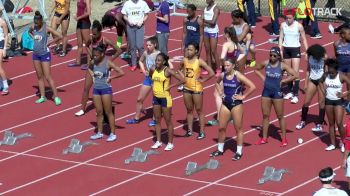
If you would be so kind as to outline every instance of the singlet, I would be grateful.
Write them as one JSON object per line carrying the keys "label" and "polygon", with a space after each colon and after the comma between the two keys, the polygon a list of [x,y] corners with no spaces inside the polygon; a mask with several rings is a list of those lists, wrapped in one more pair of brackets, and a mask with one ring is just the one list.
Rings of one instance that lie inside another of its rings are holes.
{"label": "singlet", "polygon": [[201,83],[196,80],[200,77],[201,71],[199,60],[200,59],[193,59],[191,63],[186,57],[184,60],[185,77],[185,81],[184,88],[191,91],[197,92],[201,92],[203,91],[203,87]]}
{"label": "singlet", "polygon": [[151,70],[152,66],[155,65],[156,58],[157,56],[160,52],[161,51],[158,51],[154,52],[150,54],[146,54],[145,58],[145,62],[146,70]]}
{"label": "singlet", "polygon": [[165,71],[167,68],[167,67],[160,71],[159,71],[156,69],[153,73],[152,77],[153,85],[153,95],[158,98],[165,98],[170,97],[170,93],[167,90],[168,87],[171,79],[165,76]]}
{"label": "singlet", "polygon": [[330,78],[329,75],[327,76],[325,80],[326,92],[326,99],[333,100],[339,100],[342,99],[337,96],[337,93],[342,92],[342,90],[343,84],[341,83],[339,73],[338,73],[336,77],[333,79]]}
{"label": "singlet", "polygon": [[[214,9],[216,6],[216,4],[214,4],[210,10],[207,10],[207,6],[204,10],[204,20],[208,20],[209,21],[213,19],[214,17]],[[216,24],[215,27],[211,28],[213,27],[204,27],[204,32],[211,33],[218,33],[219,31],[218,24]]]}
{"label": "singlet", "polygon": [[276,67],[274,67],[269,63],[266,65],[265,70],[265,77],[264,88],[271,90],[280,91],[281,91],[281,86],[280,84],[283,77],[283,72],[280,61]]}
{"label": "singlet", "polygon": [[108,60],[106,59],[104,59],[103,62],[99,63],[101,64],[99,65],[94,64],[93,68],[94,86],[95,89],[103,89],[111,87],[112,86],[108,83],[107,82],[108,76],[109,78],[111,73],[108,67]]}
{"label": "singlet", "polygon": [[66,2],[65,0],[55,0],[55,11],[56,13],[63,14],[65,12],[65,8]]}
{"label": "singlet", "polygon": [[289,25],[285,22],[282,24],[283,28],[283,32],[284,36],[283,43],[282,45],[285,47],[294,47],[296,48],[301,46],[300,41],[300,35],[299,31],[298,26],[299,23],[296,21],[294,21],[293,24]]}
{"label": "singlet", "polygon": [[33,53],[37,55],[43,55],[48,53],[49,51],[48,47],[47,46],[48,40],[48,36],[46,28],[46,24],[44,22],[41,30],[39,30],[34,27],[34,29],[32,32],[34,40],[34,42]]}
{"label": "singlet", "polygon": [[336,47],[336,57],[338,61],[340,67],[341,66],[350,66],[350,43],[346,42],[339,42],[339,43]]}
{"label": "singlet", "polygon": [[[85,14],[87,8],[87,4],[86,4],[85,0],[77,0],[77,15],[78,17]],[[80,19],[80,21],[90,21],[89,17],[85,17],[85,18]]]}
{"label": "singlet", "polygon": [[233,79],[229,80],[227,79],[227,75],[225,72],[224,75],[223,79],[224,95],[225,95],[224,100],[226,102],[232,103],[234,100],[233,96],[236,95],[238,95],[242,93],[242,86],[241,82],[239,82],[236,75],[237,71],[234,71],[234,75]]}
{"label": "singlet", "polygon": [[[236,32],[236,36],[238,37],[239,36],[243,33],[243,29],[245,25],[249,25],[246,23],[244,23],[240,25],[233,25],[233,29],[234,28]],[[243,40],[240,42],[238,43],[242,44],[245,42]]]}
{"label": "singlet", "polygon": [[310,76],[308,77],[312,80],[318,80],[323,76],[324,72],[324,59],[322,59],[318,61],[311,56],[308,59],[308,63],[310,71]]}
{"label": "singlet", "polygon": [[235,48],[232,52],[228,52],[227,50],[226,57],[228,59],[237,59],[240,53],[240,50],[238,48],[239,46],[233,42],[231,42],[235,45]]}
{"label": "singlet", "polygon": [[199,42],[200,36],[200,26],[198,22],[198,20],[199,16],[198,15],[194,21],[188,20],[186,21],[185,25],[187,32],[186,36],[186,40],[189,42],[191,41],[198,40]]}
{"label": "singlet", "polygon": [[4,34],[3,27],[0,26],[0,41],[4,40]]}

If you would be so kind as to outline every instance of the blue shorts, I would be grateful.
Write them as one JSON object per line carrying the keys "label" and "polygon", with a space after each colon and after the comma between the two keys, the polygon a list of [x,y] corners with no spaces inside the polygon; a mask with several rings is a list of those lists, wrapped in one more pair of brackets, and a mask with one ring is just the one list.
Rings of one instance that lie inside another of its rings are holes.
{"label": "blue shorts", "polygon": [[143,85],[148,86],[152,86],[153,82],[151,78],[152,77],[146,76],[143,82]]}
{"label": "blue shorts", "polygon": [[350,65],[341,65],[343,66],[339,66],[338,71],[344,73],[350,73]]}
{"label": "blue shorts", "polygon": [[112,87],[107,87],[109,88],[99,89],[94,88],[93,91],[93,95],[112,95],[113,91],[112,93]]}
{"label": "blue shorts", "polygon": [[262,93],[262,97],[265,97],[273,99],[283,99],[283,94],[281,90],[275,90],[264,88]]}
{"label": "blue shorts", "polygon": [[153,105],[160,105],[161,107],[165,107],[167,108],[172,107],[172,101],[171,97],[161,98],[160,98],[153,96]]}
{"label": "blue shorts", "polygon": [[220,33],[212,33],[204,32],[204,36],[210,38],[218,38],[219,34]]}
{"label": "blue shorts", "polygon": [[42,62],[50,62],[51,60],[51,54],[52,53],[48,52],[45,54],[41,55],[33,53],[32,58],[34,60]]}

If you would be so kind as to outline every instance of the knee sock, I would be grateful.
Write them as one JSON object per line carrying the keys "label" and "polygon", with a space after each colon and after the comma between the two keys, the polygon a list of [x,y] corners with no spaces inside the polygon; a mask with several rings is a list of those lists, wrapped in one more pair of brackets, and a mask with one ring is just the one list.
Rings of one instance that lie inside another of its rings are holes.
{"label": "knee sock", "polygon": [[324,122],[325,113],[325,109],[323,108],[321,109],[320,107],[319,112],[319,123],[321,126]]}
{"label": "knee sock", "polygon": [[295,80],[295,82],[293,88],[293,92],[294,96],[298,96],[300,81],[301,80]]}
{"label": "knee sock", "polygon": [[302,108],[302,112],[301,121],[304,121],[305,123],[306,120],[309,108],[308,106],[303,106]]}

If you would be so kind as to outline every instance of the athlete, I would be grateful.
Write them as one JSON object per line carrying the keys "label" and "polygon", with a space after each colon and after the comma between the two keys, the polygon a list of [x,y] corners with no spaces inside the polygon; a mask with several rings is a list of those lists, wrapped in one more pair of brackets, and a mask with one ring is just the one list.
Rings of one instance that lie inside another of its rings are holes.
{"label": "athlete", "polygon": [[70,17],[70,0],[54,0],[55,5],[53,8],[51,13],[54,12],[54,14],[51,21],[51,27],[55,30],[57,30],[60,25],[63,38],[62,49],[59,47],[59,43],[55,43],[58,45],[54,48],[56,53],[60,53],[59,55],[60,57],[64,57],[66,55],[67,51],[67,44],[68,40],[67,33],[69,27]]}
{"label": "athlete", "polygon": [[[114,115],[112,111],[112,102],[113,96],[112,87],[110,83],[112,79],[118,78],[123,76],[124,74],[123,70],[105,57],[105,53],[107,46],[101,42],[98,46],[93,49],[92,53],[93,57],[93,61],[91,61],[88,72],[93,75],[92,76],[94,80],[93,96],[94,104],[96,109],[97,127],[97,133],[89,138],[93,140],[100,139],[103,137],[103,113],[105,113],[108,118],[111,133],[107,139],[108,142],[115,141],[117,138],[115,134],[115,119]],[[117,71],[117,75],[111,77],[111,70]]]}
{"label": "athlete", "polygon": [[[205,138],[204,125],[205,127],[205,119],[203,111],[203,83],[209,80],[214,76],[214,72],[202,59],[198,58],[199,47],[197,43],[193,42],[188,44],[187,51],[187,55],[181,63],[179,68],[183,73],[185,77],[185,81],[183,93],[184,101],[186,107],[187,113],[187,121],[188,129],[186,135],[187,137],[192,136],[193,132],[193,110],[196,110],[198,117],[199,115],[199,120],[200,130],[197,139],[198,140]],[[201,69],[203,69],[209,73],[208,77],[202,79],[200,75],[201,73]]]}
{"label": "athlete", "polygon": [[[308,44],[306,38],[304,29],[302,25],[294,20],[293,10],[287,10],[285,17],[287,21],[282,23],[280,29],[279,46],[282,52],[283,50],[282,58],[286,64],[294,69],[295,73],[297,73],[295,81],[289,82],[288,87],[289,93],[284,96],[285,100],[291,99],[291,103],[296,104],[299,100],[298,98],[300,81],[299,74],[300,60],[301,56],[300,47],[301,46],[300,41],[301,36],[305,50],[308,48]],[[307,56],[304,57],[308,60]]]}
{"label": "athlete", "polygon": [[[264,81],[264,88],[262,93],[262,97],[261,104],[263,117],[262,128],[262,136],[257,143],[257,145],[264,144],[268,143],[268,135],[269,119],[271,111],[271,107],[273,104],[278,120],[279,120],[280,128],[282,132],[282,136],[281,147],[287,146],[286,129],[286,125],[284,117],[284,103],[282,91],[282,85],[286,83],[294,80],[297,74],[295,72],[292,68],[281,61],[281,53],[280,48],[276,47],[270,48],[270,56],[269,60],[263,62],[257,65],[255,69],[256,74]],[[283,72],[285,71],[289,74],[288,78],[283,79]],[[265,68],[265,76],[259,71]]]}
{"label": "athlete", "polygon": [[181,74],[177,74],[176,72],[169,68],[171,62],[169,62],[169,57],[163,53],[159,53],[156,58],[155,66],[151,69],[150,73],[153,83],[153,88],[152,86],[153,94],[153,111],[156,122],[155,128],[156,130],[156,142],[151,148],[155,149],[162,146],[161,137],[161,122],[162,116],[166,122],[168,133],[168,143],[164,150],[166,151],[170,151],[174,148],[173,137],[174,127],[171,118],[172,103],[172,99],[169,90],[175,85],[170,85],[170,80],[172,76],[182,82],[185,82],[183,77]]}
{"label": "athlete", "polygon": [[[34,42],[33,55],[32,60],[33,58],[34,67],[37,74],[40,97],[39,99],[35,101],[37,104],[45,102],[47,99],[45,95],[45,78],[50,86],[53,93],[53,98],[56,105],[61,105],[61,100],[58,95],[54,80],[52,79],[50,67],[51,65],[51,54],[49,50],[48,46],[62,39],[62,35],[56,31],[46,25],[43,21],[43,17],[38,10],[37,12],[36,10],[34,18],[34,25],[30,26],[29,32],[33,38]],[[55,35],[55,38],[48,43],[48,33]]]}
{"label": "athlete", "polygon": [[[243,136],[244,136],[242,128],[243,122],[243,102],[256,88],[252,81],[251,81],[241,73],[235,69],[236,64],[235,60],[231,59],[226,59],[224,65],[225,69],[225,73],[221,74],[217,79],[216,88],[223,100],[223,103],[220,109],[219,116],[218,150],[214,151],[210,156],[213,157],[223,155],[224,149],[224,144],[226,136],[226,131],[227,125],[231,118],[234,119],[234,126],[236,131],[237,137],[237,145],[236,152],[232,159],[235,160],[240,160],[243,154],[242,152],[243,146]],[[243,94],[243,84],[246,89]]]}
{"label": "athlete", "polygon": [[[92,35],[89,44],[88,52],[90,57],[92,57],[92,50],[98,46],[98,45],[103,44],[107,46],[108,47],[109,46],[114,49],[115,53],[115,54],[112,55],[112,60],[111,58],[112,63],[122,52],[121,49],[114,45],[111,40],[108,39],[103,36],[101,30],[102,32],[102,26],[100,22],[96,20],[93,23],[91,31],[92,31]],[[93,83],[93,79],[89,73],[89,71],[86,71],[85,76],[85,81],[83,93],[81,103],[81,109],[77,112],[74,114],[77,116],[81,116],[85,114],[86,110],[87,103],[89,95],[89,92],[91,88]]]}
{"label": "athlete", "polygon": [[316,127],[312,128],[312,131],[322,131],[322,126],[324,122],[325,110],[325,104],[324,102],[325,98],[322,92],[322,86],[318,84],[320,84],[320,80],[324,73],[324,61],[326,57],[326,52],[325,48],[318,44],[316,44],[309,47],[307,51],[308,59],[308,70],[306,76],[305,100],[302,108],[301,121],[300,123],[296,125],[296,129],[300,130],[306,126],[306,122],[309,106],[316,92],[318,93],[319,110],[319,114],[318,121]]}

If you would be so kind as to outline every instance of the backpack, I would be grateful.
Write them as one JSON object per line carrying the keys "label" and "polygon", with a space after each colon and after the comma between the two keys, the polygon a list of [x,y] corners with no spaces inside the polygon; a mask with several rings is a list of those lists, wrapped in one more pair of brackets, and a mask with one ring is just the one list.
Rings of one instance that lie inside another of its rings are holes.
{"label": "backpack", "polygon": [[29,28],[27,28],[23,33],[21,39],[21,45],[23,49],[32,50],[33,50],[34,45],[34,41],[30,34],[29,33]]}

